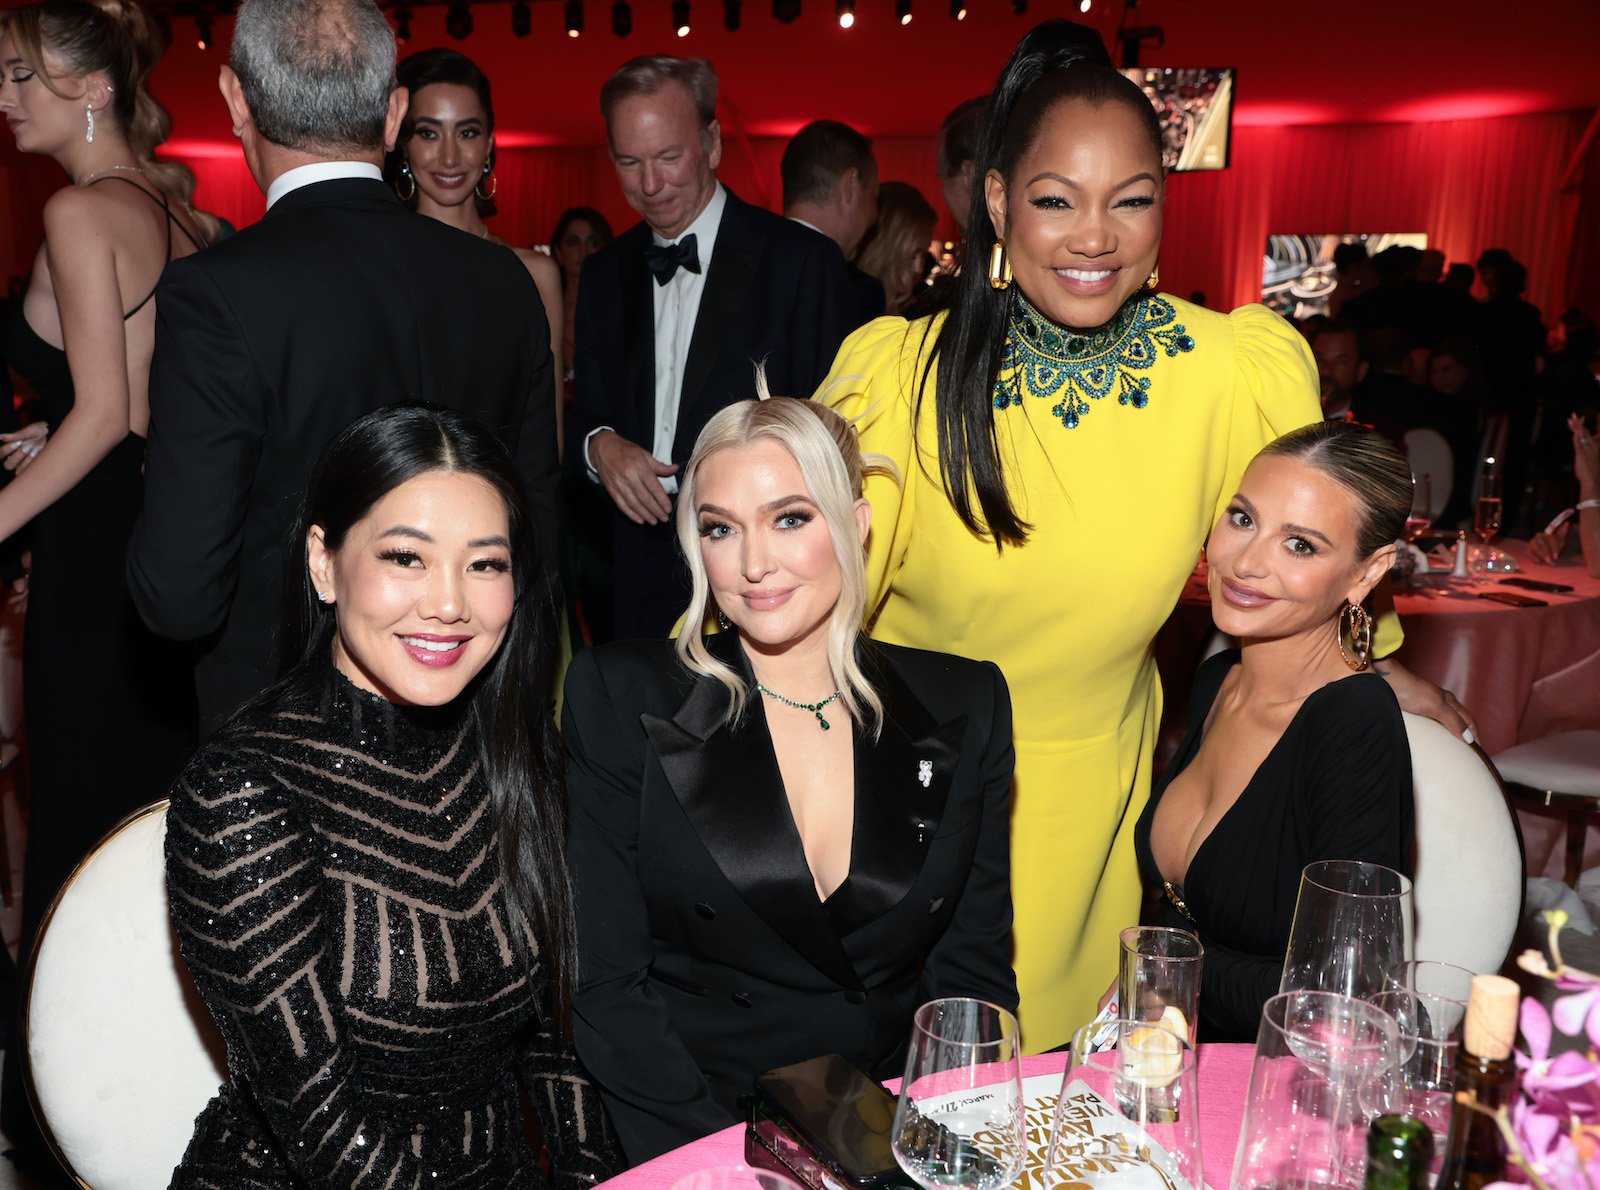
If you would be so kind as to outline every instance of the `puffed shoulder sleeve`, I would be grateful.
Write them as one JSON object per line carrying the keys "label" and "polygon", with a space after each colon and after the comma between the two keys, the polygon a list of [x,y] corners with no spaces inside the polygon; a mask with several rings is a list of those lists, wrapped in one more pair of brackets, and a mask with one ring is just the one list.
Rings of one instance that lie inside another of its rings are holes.
{"label": "puffed shoulder sleeve", "polygon": [[[883,317],[869,323],[848,337],[814,398],[839,412],[856,426],[863,455],[878,455],[893,465],[893,474],[880,471],[868,476],[864,491],[872,510],[872,526],[868,544],[866,608],[869,622],[881,607],[904,559],[909,542],[916,489],[920,483],[939,483],[937,461],[916,459],[916,394],[923,377],[922,357],[936,330],[933,321]],[[935,377],[926,376],[930,411]]]}
{"label": "puffed shoulder sleeve", "polygon": [[1246,467],[1263,446],[1286,433],[1317,420],[1320,415],[1319,383],[1314,359],[1306,341],[1287,321],[1258,303],[1239,308],[1228,315],[1234,343],[1234,390],[1227,463],[1212,515],[1214,525],[1233,496]]}

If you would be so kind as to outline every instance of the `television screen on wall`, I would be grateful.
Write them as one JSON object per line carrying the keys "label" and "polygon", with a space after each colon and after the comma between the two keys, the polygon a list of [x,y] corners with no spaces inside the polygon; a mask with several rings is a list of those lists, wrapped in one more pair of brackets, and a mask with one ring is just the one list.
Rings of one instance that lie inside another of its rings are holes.
{"label": "television screen on wall", "polygon": [[1334,261],[1335,250],[1342,243],[1364,244],[1369,259],[1390,246],[1406,246],[1421,249],[1428,247],[1425,233],[1370,234],[1269,235],[1263,265],[1262,300],[1268,307],[1290,319],[1299,320],[1330,313],[1330,304],[1337,282]]}
{"label": "television screen on wall", "polygon": [[1217,170],[1228,167],[1229,160],[1235,69],[1229,68],[1129,67],[1122,72],[1143,89],[1155,108],[1161,124],[1163,140],[1163,165],[1169,171]]}

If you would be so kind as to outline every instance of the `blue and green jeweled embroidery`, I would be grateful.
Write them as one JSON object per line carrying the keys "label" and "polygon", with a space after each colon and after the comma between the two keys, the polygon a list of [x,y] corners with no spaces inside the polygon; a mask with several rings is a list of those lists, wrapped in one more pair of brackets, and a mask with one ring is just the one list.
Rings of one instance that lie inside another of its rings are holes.
{"label": "blue and green jeweled embroidery", "polygon": [[1143,408],[1149,403],[1150,376],[1142,375],[1163,352],[1168,358],[1193,350],[1195,342],[1178,319],[1173,304],[1152,293],[1124,306],[1107,326],[1088,335],[1065,330],[1041,315],[1017,290],[994,393],[994,407],[998,412],[1023,403],[1024,395],[1047,399],[1060,397],[1050,411],[1068,430],[1076,427],[1095,402],[1115,393],[1119,404]]}

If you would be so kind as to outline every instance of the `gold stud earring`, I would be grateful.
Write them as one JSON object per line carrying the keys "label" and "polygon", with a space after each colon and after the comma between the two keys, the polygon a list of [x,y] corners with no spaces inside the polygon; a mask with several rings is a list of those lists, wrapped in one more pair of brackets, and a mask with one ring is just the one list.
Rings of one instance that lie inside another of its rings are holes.
{"label": "gold stud earring", "polygon": [[996,240],[992,249],[988,277],[990,286],[996,290],[1006,290],[1013,281],[1013,272],[1003,241]]}

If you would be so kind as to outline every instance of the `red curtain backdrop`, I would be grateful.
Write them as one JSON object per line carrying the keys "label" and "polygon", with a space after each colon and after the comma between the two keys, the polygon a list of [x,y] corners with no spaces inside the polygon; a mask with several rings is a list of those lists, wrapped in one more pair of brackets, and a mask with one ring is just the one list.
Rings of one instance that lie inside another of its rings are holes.
{"label": "red curtain backdrop", "polygon": [[[1504,246],[1529,265],[1529,296],[1551,320],[1572,303],[1600,317],[1600,137],[1590,146],[1576,184],[1564,194],[1559,187],[1592,113],[1573,111],[1462,121],[1348,126],[1241,127],[1235,131],[1231,169],[1171,178],[1161,267],[1163,288],[1183,296],[1200,289],[1216,309],[1259,300],[1262,258],[1269,233],[1422,232],[1453,261],[1472,261],[1485,246]],[[573,205],[595,205],[621,230],[637,220],[622,197],[604,147],[508,147],[499,149],[496,231],[514,244],[544,243],[561,211]],[[0,212],[12,234],[0,240],[7,277],[25,275],[40,238],[42,201],[65,180],[53,162],[14,157],[0,168]],[[198,203],[241,227],[259,218],[263,203],[238,154],[228,145],[211,152],[175,154],[198,174]],[[727,135],[721,176],[740,196],[773,207],[781,205],[781,138]],[[876,145],[882,177],[915,183],[942,214],[941,235],[952,234],[933,171],[934,145],[931,138],[882,138]]]}

